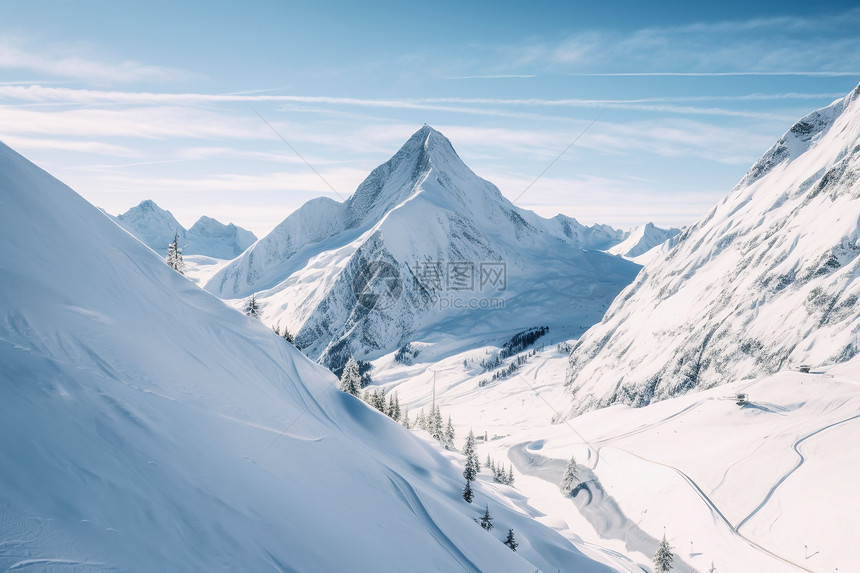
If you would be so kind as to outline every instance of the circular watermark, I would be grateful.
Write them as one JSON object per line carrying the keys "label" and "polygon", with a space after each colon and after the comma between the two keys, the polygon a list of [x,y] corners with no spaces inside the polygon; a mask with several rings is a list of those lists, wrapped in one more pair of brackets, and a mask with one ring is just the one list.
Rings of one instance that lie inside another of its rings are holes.
{"label": "circular watermark", "polygon": [[386,310],[393,307],[401,296],[403,288],[401,279],[397,267],[385,261],[370,261],[363,264],[353,279],[353,292],[358,303],[370,310]]}

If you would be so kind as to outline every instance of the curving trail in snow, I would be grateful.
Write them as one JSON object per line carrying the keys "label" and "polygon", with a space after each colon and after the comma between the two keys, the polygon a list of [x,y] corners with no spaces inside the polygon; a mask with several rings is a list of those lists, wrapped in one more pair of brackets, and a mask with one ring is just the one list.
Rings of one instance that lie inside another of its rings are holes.
{"label": "curving trail in snow", "polygon": [[728,528],[732,534],[742,539],[753,548],[769,555],[788,565],[795,567],[800,570],[810,573],[814,573],[813,571],[760,545],[742,534],[738,531],[738,527],[734,527],[731,523],[713,501],[691,477],[677,467],[667,464],[655,461],[621,448],[614,448],[643,461],[673,470],[677,474],[689,485],[708,508],[711,513],[718,521]]}
{"label": "curving trail in snow", "polygon": [[765,506],[779,487],[796,471],[806,462],[805,458],[799,448],[800,445],[807,440],[827,430],[856,419],[860,418],[860,414],[858,414],[824,426],[796,440],[792,446],[792,448],[799,458],[796,464],[781,477],[770,489],[764,498],[758,506],[744,518],[740,521],[735,529],[739,530]]}
{"label": "curving trail in snow", "polygon": [[398,492],[403,501],[408,505],[412,512],[425,526],[428,532],[436,541],[444,549],[460,564],[464,571],[477,573],[481,571],[438,526],[431,516],[415,490],[399,473],[390,469],[388,477],[392,485]]}

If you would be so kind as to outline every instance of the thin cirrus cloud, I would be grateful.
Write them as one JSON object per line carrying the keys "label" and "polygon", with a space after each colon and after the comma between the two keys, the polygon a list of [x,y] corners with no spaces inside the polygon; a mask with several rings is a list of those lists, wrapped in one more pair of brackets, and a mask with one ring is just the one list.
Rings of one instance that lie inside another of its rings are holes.
{"label": "thin cirrus cloud", "polygon": [[83,140],[67,140],[51,138],[40,138],[16,136],[4,136],[4,143],[16,149],[29,151],[38,150],[47,150],[66,151],[126,158],[139,157],[141,152],[130,147],[126,146],[97,141]]}
{"label": "thin cirrus cloud", "polygon": [[241,139],[260,138],[265,134],[263,127],[249,117],[236,117],[215,111],[173,106],[154,106],[128,109],[92,108],[49,110],[35,110],[31,108],[0,107],[0,124],[3,138],[13,134],[51,134],[55,136],[86,136],[117,137],[126,139],[233,138]]}
{"label": "thin cirrus cloud", "polygon": [[704,96],[618,99],[604,99],[480,98],[443,97],[439,98],[389,99],[318,96],[286,95],[128,92],[65,88],[35,85],[0,85],[0,96],[18,101],[37,103],[73,104],[176,105],[190,106],[208,104],[247,104],[272,103],[329,105],[337,108],[350,107],[401,110],[436,111],[479,116],[493,116],[523,119],[564,120],[568,118],[532,112],[528,113],[499,109],[508,106],[542,108],[609,108],[686,115],[703,115],[764,118],[786,120],[786,116],[730,107],[681,105],[677,104],[711,101],[732,102],[801,99],[813,99],[823,97],[836,97],[840,94],[812,94],[796,93],[750,94],[734,96]]}
{"label": "thin cirrus cloud", "polygon": [[0,37],[0,69],[24,70],[55,77],[101,82],[130,82],[146,80],[174,80],[182,78],[188,79],[189,74],[174,68],[145,64],[133,61],[108,62],[90,55],[91,50],[66,46],[59,48],[40,42],[38,48],[31,47],[36,42],[16,36]]}
{"label": "thin cirrus cloud", "polygon": [[834,77],[856,75],[860,69],[860,38],[854,33],[860,21],[860,9],[851,9],[838,14],[820,14],[808,17],[781,17],[707,23],[697,23],[681,26],[640,28],[631,32],[614,30],[588,30],[575,33],[556,43],[538,43],[501,47],[499,51],[506,71],[523,70],[594,76],[751,76],[786,75]]}

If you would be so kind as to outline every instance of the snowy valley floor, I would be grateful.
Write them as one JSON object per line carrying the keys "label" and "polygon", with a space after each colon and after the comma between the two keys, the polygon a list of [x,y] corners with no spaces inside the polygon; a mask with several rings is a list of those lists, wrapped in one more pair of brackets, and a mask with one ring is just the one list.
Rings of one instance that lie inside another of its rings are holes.
{"label": "snowy valley floor", "polygon": [[[452,340],[428,340],[412,366],[399,365],[390,354],[374,362],[373,379],[388,392],[396,390],[414,420],[420,409],[430,410],[435,375],[436,399],[444,418],[452,416],[459,448],[470,427],[488,442],[478,441],[482,464],[487,456],[516,470],[513,494],[544,514],[536,518],[623,571],[651,571],[651,559],[664,532],[675,550],[677,571],[708,571],[713,560],[717,572],[850,571],[860,559],[860,548],[853,539],[855,517],[860,513],[860,497],[855,494],[860,464],[860,363],[856,361],[810,373],[784,372],[763,379],[741,381],[636,409],[620,405],[590,413],[554,426],[549,420],[571,402],[562,389],[567,360],[554,344],[572,333],[555,328],[545,339],[547,344],[510,378],[478,386],[493,373],[483,373],[477,363],[493,354],[507,337],[502,333],[494,340],[458,342],[472,351],[458,352]],[[560,494],[557,484],[571,455],[575,455],[586,487],[571,499]],[[738,407],[734,396],[741,391],[749,395],[749,404]],[[481,470],[482,480],[493,481],[487,470]]]}

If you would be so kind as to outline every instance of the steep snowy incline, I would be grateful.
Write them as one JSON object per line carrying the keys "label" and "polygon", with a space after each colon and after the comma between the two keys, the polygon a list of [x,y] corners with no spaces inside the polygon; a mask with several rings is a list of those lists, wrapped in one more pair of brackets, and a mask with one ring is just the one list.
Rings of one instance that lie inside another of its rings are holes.
{"label": "steep snowy incline", "polygon": [[168,210],[161,209],[153,200],[144,200],[138,205],[115,217],[116,221],[129,232],[158,253],[165,255],[169,244],[177,234],[185,255],[202,255],[213,258],[230,260],[241,254],[258,239],[253,233],[231,223],[225,224],[204,215],[187,231]]}
{"label": "steep snowy incline", "polygon": [[[0,569],[44,568],[83,571],[344,571],[398,571],[405,566],[414,571],[606,571],[553,531],[532,521],[528,506],[502,497],[492,488],[479,487],[475,506],[461,501],[461,468],[425,442],[333,386],[335,379],[261,324],[236,313],[165,266],[160,258],[64,185],[0,144],[0,332]],[[522,543],[516,554],[473,522],[479,505],[489,504],[499,528],[513,527]]]}
{"label": "steep snowy incline", "polygon": [[651,222],[634,229],[626,239],[620,243],[610,248],[607,252],[633,259],[645,254],[678,234],[682,231],[676,228],[664,229],[657,227]]}
{"label": "steep snowy incline", "polygon": [[846,97],[798,121],[753,167],[725,199],[681,236],[660,262],[646,267],[633,284],[620,294],[603,319],[580,339],[571,355],[567,383],[573,398],[572,413],[620,402],[639,406],[698,387],[705,388],[802,364],[823,365],[847,361],[860,350],[860,312],[856,303],[860,292],[860,86]]}
{"label": "steep snowy incline", "polygon": [[375,169],[344,204],[322,199],[307,204],[240,257],[211,278],[205,289],[228,299],[256,294],[265,323],[287,326],[305,352],[337,370],[350,354],[363,358],[379,356],[428,331],[473,332],[562,323],[588,326],[598,320],[609,302],[639,272],[636,264],[588,249],[607,248],[622,239],[622,233],[605,226],[585,227],[565,215],[547,219],[512,205],[495,186],[474,174],[460,159],[449,141],[440,133],[425,125],[386,163]]}

